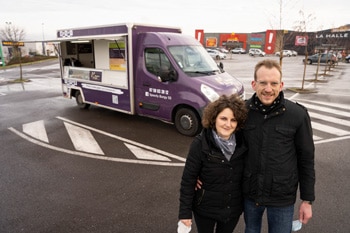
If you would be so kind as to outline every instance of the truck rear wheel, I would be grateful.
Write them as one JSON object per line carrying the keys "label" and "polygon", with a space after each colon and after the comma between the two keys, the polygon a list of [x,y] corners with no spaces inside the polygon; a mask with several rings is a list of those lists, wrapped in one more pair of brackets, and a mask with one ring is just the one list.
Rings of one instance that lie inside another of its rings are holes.
{"label": "truck rear wheel", "polygon": [[194,136],[200,132],[201,128],[200,119],[198,115],[192,110],[188,108],[181,108],[176,112],[175,119],[175,126],[178,131],[179,132],[184,135],[189,136]]}
{"label": "truck rear wheel", "polygon": [[90,104],[88,104],[84,102],[83,101],[82,95],[81,95],[80,91],[77,91],[75,94],[76,102],[79,107],[80,108],[85,109],[89,108]]}

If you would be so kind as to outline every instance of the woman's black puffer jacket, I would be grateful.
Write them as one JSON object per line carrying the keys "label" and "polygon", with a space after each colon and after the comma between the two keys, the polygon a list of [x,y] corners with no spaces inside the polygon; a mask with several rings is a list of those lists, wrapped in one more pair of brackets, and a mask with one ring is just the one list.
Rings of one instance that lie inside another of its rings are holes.
{"label": "woman's black puffer jacket", "polygon": [[[242,184],[244,154],[247,150],[243,142],[243,138],[240,132],[236,132],[236,149],[229,162],[225,157],[214,141],[213,134],[211,129],[203,129],[202,133],[195,138],[191,145],[182,177],[180,193],[180,200],[179,219],[192,219],[192,210],[202,216],[212,218],[216,220],[225,222],[234,217],[240,216],[243,209]],[[198,177],[203,183],[201,190],[195,191],[195,187]]]}

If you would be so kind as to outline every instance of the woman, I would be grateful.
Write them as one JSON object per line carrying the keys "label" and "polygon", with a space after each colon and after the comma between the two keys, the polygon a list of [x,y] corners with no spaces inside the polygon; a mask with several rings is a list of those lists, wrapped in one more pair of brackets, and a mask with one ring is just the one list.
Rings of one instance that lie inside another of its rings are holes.
{"label": "woman", "polygon": [[[191,144],[181,182],[180,197],[179,223],[190,227],[192,223],[192,212],[193,212],[198,232],[201,233],[213,233],[215,228],[217,233],[232,233],[237,224],[243,209],[243,199],[241,190],[241,186],[243,170],[243,156],[246,150],[240,130],[242,128],[247,115],[247,111],[243,100],[237,94],[229,96],[222,96],[217,100],[209,104],[204,110],[202,121],[203,129],[200,135],[197,136]],[[194,190],[198,178],[202,183],[201,189]]]}

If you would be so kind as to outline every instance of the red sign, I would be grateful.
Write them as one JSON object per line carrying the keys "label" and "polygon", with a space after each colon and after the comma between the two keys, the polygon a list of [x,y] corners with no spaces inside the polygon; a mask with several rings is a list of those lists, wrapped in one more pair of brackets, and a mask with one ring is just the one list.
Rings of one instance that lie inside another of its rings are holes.
{"label": "red sign", "polygon": [[195,32],[195,37],[203,46],[204,42],[204,30],[196,29]]}
{"label": "red sign", "polygon": [[276,40],[276,30],[268,30],[266,31],[265,44],[265,51],[267,54],[271,54],[274,53]]}

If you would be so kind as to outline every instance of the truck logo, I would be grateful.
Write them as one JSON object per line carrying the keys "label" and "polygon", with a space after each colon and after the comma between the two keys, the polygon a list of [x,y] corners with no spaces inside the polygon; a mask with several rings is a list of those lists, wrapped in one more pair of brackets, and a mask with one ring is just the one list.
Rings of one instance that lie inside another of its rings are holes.
{"label": "truck logo", "polygon": [[91,81],[96,81],[101,82],[102,80],[102,72],[96,71],[90,71],[90,72],[89,76]]}

